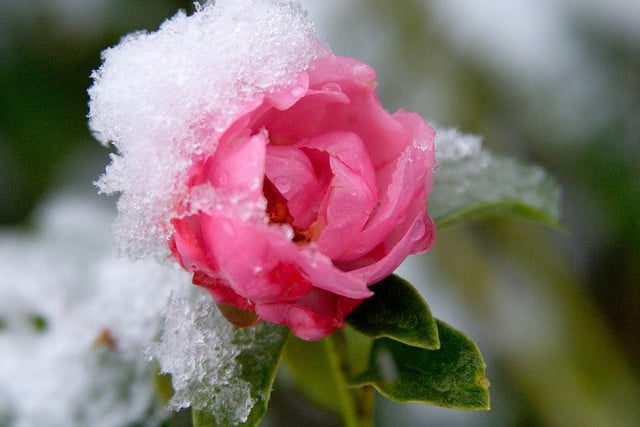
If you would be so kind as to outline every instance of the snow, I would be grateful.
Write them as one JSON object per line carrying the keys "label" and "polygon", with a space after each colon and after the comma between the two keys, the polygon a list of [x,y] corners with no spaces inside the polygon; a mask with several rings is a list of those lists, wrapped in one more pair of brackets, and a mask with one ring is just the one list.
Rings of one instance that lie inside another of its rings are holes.
{"label": "snow", "polygon": [[0,358],[0,424],[24,427],[39,425],[116,427],[137,423],[156,424],[163,412],[155,397],[153,388],[154,368],[144,356],[144,349],[160,334],[161,312],[172,289],[188,285],[189,278],[186,273],[149,260],[135,263],[118,257],[110,239],[108,230],[112,215],[94,202],[73,196],[56,197],[42,209],[32,232],[0,231]]}
{"label": "snow", "polygon": [[464,134],[455,129],[436,129],[436,161],[438,165],[435,175],[436,184],[433,192],[429,199],[429,212],[435,218],[440,218],[450,213],[460,211],[473,206],[518,202],[546,213],[552,218],[559,219],[559,189],[553,180],[539,167],[523,165],[512,159],[500,156],[482,148],[482,142],[480,137]]}
{"label": "snow", "polygon": [[295,83],[298,74],[326,49],[317,39],[312,24],[298,7],[280,0],[220,0],[199,5],[196,12],[188,16],[183,11],[164,22],[155,33],[138,32],[128,35],[116,46],[103,52],[103,64],[93,75],[94,83],[90,90],[90,127],[101,142],[114,144],[118,152],[97,184],[103,193],[121,193],[118,205],[119,215],[114,227],[118,246],[133,258],[167,253],[166,241],[171,231],[170,220],[177,216],[178,205],[204,205],[197,195],[189,194],[186,184],[189,166],[203,153],[214,153],[217,135],[226,128],[247,101],[259,93],[267,93],[285,85]]}

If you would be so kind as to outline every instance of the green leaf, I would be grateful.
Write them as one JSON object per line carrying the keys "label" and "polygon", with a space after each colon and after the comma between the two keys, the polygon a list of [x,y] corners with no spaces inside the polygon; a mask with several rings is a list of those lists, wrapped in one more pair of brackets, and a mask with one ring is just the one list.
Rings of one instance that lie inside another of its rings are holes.
{"label": "green leaf", "polygon": [[273,385],[289,333],[289,328],[263,323],[256,326],[257,330],[255,344],[252,348],[244,351],[235,358],[242,364],[242,373],[241,378],[250,383],[251,395],[256,401],[245,423],[239,425],[244,426],[257,426],[266,412]]}
{"label": "green leaf", "polygon": [[475,344],[461,333],[437,320],[441,345],[440,350],[427,350],[406,345],[397,341],[386,338],[382,338],[375,341],[371,352],[368,370],[357,376],[351,383],[355,386],[372,385],[384,396],[397,402],[416,402],[449,408],[479,410],[489,410],[488,380],[485,375],[485,365],[481,355]]}
{"label": "green leaf", "polygon": [[163,406],[167,405],[174,393],[171,381],[171,374],[161,374],[156,366],[155,370],[154,381],[153,380],[155,394],[157,398]]}
{"label": "green leaf", "polygon": [[[249,383],[251,396],[255,401],[246,421],[235,425],[246,427],[257,426],[266,412],[273,384],[289,333],[287,328],[266,323],[262,323],[255,326],[251,332],[246,329],[238,329],[237,334],[251,334],[253,342],[243,344],[243,349],[236,359],[241,365],[241,374],[238,379]],[[215,414],[206,411],[193,409],[192,414],[194,427],[215,427],[229,424],[216,422]]]}
{"label": "green leaf", "polygon": [[461,134],[454,130],[442,130],[437,132],[436,143],[438,169],[435,175],[435,187],[429,199],[429,212],[440,228],[466,222],[498,218],[518,218],[536,221],[555,227],[560,227],[560,193],[557,185],[542,168],[522,164],[515,160],[494,154],[481,148],[480,138],[474,136]]}
{"label": "green leaf", "polygon": [[193,427],[216,427],[220,425],[216,421],[215,417],[211,414],[204,411],[192,410],[192,421]]}
{"label": "green leaf", "polygon": [[387,337],[408,345],[428,349],[438,349],[440,345],[437,326],[427,304],[415,288],[405,280],[395,275],[391,275],[370,287],[375,294],[363,302],[348,316],[347,321],[353,328],[364,334],[374,338]]}

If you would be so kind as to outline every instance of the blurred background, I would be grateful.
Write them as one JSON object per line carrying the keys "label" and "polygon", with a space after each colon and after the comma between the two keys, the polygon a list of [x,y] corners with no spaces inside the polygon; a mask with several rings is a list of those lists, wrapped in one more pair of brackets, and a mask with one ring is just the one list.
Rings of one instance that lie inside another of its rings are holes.
{"label": "blurred background", "polygon": [[[460,412],[378,401],[377,418],[380,426],[640,426],[640,96],[640,3],[636,0],[391,0],[301,0],[316,24],[319,34],[338,54],[357,57],[377,69],[380,99],[390,111],[400,107],[418,112],[435,124],[483,136],[485,147],[545,167],[562,186],[564,233],[522,222],[494,221],[442,230],[435,248],[424,256],[411,258],[400,271],[420,287],[435,315],[462,330],[475,340],[485,355],[492,384],[492,410],[487,413]],[[81,0],[0,0],[0,240],[10,232],[31,233],[35,211],[56,194],[71,193],[113,212],[115,200],[97,196],[92,184],[108,162],[108,150],[93,140],[87,127],[87,93],[91,71],[100,65],[100,52],[130,31],[155,28],[178,9],[194,10],[191,1]],[[307,416],[306,425],[332,425],[336,420],[309,412],[303,401],[292,405],[286,391],[276,392],[270,425],[298,425]]]}

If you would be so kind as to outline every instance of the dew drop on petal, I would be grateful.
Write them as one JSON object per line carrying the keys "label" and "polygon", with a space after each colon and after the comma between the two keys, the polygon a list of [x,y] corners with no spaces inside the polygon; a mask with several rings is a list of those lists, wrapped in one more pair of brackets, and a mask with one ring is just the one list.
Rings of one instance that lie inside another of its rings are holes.
{"label": "dew drop on petal", "polygon": [[360,255],[364,254],[367,250],[366,246],[360,245],[355,248],[355,252],[359,255]]}
{"label": "dew drop on petal", "polygon": [[325,84],[322,88],[322,90],[327,92],[342,93],[342,90],[340,85],[334,82],[333,82]]}
{"label": "dew drop on petal", "polygon": [[274,178],[274,183],[278,190],[283,194],[284,194],[288,193],[291,189],[291,180],[285,177],[279,177],[275,179]]}
{"label": "dew drop on petal", "polygon": [[224,230],[228,236],[233,236],[235,235],[235,231],[233,226],[228,222],[224,221],[223,226]]}
{"label": "dew drop on petal", "polygon": [[226,186],[228,182],[229,178],[227,174],[225,173],[221,173],[217,178],[218,184],[221,186]]}
{"label": "dew drop on petal", "polygon": [[305,93],[306,91],[304,87],[300,86],[296,86],[291,89],[291,95],[295,97],[302,97]]}
{"label": "dew drop on petal", "polygon": [[423,221],[419,221],[414,224],[414,225],[411,231],[411,233],[410,237],[412,241],[417,241],[421,239],[424,236],[426,229],[425,225]]}

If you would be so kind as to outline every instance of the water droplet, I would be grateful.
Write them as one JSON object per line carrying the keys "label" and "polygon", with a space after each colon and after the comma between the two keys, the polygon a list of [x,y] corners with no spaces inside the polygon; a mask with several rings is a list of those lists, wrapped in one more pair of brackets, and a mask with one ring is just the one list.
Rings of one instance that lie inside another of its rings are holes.
{"label": "water droplet", "polygon": [[217,181],[220,186],[224,186],[228,184],[229,178],[227,174],[225,173],[220,173],[217,177]]}
{"label": "water droplet", "polygon": [[327,92],[342,93],[342,89],[341,89],[340,85],[334,82],[333,82],[325,84],[322,88],[322,90]]}
{"label": "water droplet", "polygon": [[224,230],[228,236],[233,236],[235,235],[235,231],[234,228],[229,222],[225,221],[224,223],[223,221],[223,226]]}
{"label": "water droplet", "polygon": [[419,221],[414,224],[414,225],[411,231],[411,233],[410,237],[412,241],[417,241],[421,239],[424,235],[426,230],[426,227],[423,221]]}
{"label": "water droplet", "polygon": [[355,252],[360,255],[365,253],[367,250],[366,246],[360,245],[355,248]]}
{"label": "water droplet", "polygon": [[250,189],[251,191],[255,191],[259,189],[261,185],[261,180],[258,178],[254,178],[251,182]]}
{"label": "water droplet", "polygon": [[434,162],[433,169],[434,172],[438,171],[440,168],[439,164],[436,162]]}
{"label": "water droplet", "polygon": [[291,89],[291,95],[295,97],[300,97],[304,95],[306,91],[304,87],[302,86],[296,86]]}
{"label": "water droplet", "polygon": [[480,387],[487,389],[489,388],[491,384],[489,380],[485,377],[480,377],[482,378],[478,378],[476,382]]}
{"label": "water droplet", "polygon": [[288,178],[284,177],[279,177],[274,180],[274,184],[277,188],[283,195],[287,193],[291,190],[291,182]]}

